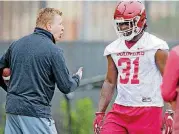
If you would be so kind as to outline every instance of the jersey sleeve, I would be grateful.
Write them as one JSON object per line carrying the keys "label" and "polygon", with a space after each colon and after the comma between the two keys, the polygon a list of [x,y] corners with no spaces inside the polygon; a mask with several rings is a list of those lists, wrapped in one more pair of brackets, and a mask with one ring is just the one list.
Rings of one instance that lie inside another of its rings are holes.
{"label": "jersey sleeve", "polygon": [[109,46],[107,46],[104,51],[104,52],[103,56],[107,56],[111,54]]}
{"label": "jersey sleeve", "polygon": [[121,47],[119,49],[119,44],[121,44],[121,39],[118,39],[112,42],[112,43],[107,46],[106,47],[104,51],[103,57],[104,56],[105,56],[115,53],[117,53]]}
{"label": "jersey sleeve", "polygon": [[160,46],[159,49],[165,50],[169,50],[169,46],[168,46],[167,42],[164,41]]}

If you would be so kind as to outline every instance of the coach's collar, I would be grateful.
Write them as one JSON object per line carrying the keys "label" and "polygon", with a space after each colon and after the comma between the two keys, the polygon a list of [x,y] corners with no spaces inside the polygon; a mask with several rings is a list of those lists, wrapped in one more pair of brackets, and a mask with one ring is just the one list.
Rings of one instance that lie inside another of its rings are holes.
{"label": "coach's collar", "polygon": [[55,42],[56,44],[55,39],[52,33],[51,33],[44,29],[37,27],[36,27],[34,31],[34,33],[40,33],[45,35],[52,40],[55,45]]}

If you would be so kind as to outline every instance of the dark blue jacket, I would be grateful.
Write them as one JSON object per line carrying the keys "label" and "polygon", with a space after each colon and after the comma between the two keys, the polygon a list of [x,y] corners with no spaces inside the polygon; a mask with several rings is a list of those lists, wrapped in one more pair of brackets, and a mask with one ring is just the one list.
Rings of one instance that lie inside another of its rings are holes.
{"label": "dark blue jacket", "polygon": [[0,85],[7,91],[6,106],[6,112],[12,114],[28,116],[36,117],[47,118],[51,117],[51,101],[54,94],[55,88],[55,82],[60,91],[66,94],[75,90],[79,85],[79,76],[77,75],[71,76],[66,66],[65,60],[63,55],[63,51],[55,45],[55,41],[53,35],[47,31],[37,27],[33,33],[18,40],[13,42],[5,54],[1,57],[0,62],[0,70],[6,67],[10,67],[11,71],[11,77],[9,85],[7,88],[2,81],[2,78],[0,78]]}

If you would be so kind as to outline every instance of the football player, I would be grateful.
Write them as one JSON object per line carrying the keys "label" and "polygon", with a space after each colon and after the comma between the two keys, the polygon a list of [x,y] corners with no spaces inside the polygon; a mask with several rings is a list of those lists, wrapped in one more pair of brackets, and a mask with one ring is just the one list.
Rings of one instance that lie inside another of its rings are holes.
{"label": "football player", "polygon": [[[144,4],[138,1],[120,1],[117,6],[114,13],[114,26],[116,31],[119,38],[110,44],[105,48],[104,54],[107,58],[108,66],[106,77],[101,90],[100,95],[99,105],[94,122],[94,130],[96,134],[155,134],[161,134],[162,118],[162,114],[163,100],[161,95],[160,86],[164,68],[168,54],[168,47],[167,43],[163,40],[145,31],[147,27],[147,22],[146,13],[145,9]],[[106,114],[106,110],[112,98],[115,91],[115,88],[117,88],[117,96],[111,110]]]}
{"label": "football player", "polygon": [[[169,54],[169,56],[167,60],[165,69],[162,83],[161,88],[162,92],[162,96],[165,102],[169,102],[171,104],[172,108],[175,112],[174,118],[173,131],[174,134],[178,134],[179,132],[179,100],[178,93],[179,89],[178,85],[179,79],[179,63],[178,65],[179,57],[179,46],[173,47]],[[170,123],[172,121],[171,119],[169,123],[166,123],[171,126]]]}

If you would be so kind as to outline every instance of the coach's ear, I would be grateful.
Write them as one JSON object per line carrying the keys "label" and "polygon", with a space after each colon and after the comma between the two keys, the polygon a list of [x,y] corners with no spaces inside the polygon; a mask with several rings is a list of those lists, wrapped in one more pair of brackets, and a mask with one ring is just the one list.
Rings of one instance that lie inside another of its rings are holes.
{"label": "coach's ear", "polygon": [[2,76],[3,68],[1,68],[0,71],[0,85],[7,93],[7,85],[6,85],[4,80]]}

